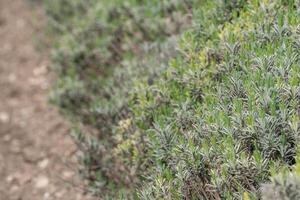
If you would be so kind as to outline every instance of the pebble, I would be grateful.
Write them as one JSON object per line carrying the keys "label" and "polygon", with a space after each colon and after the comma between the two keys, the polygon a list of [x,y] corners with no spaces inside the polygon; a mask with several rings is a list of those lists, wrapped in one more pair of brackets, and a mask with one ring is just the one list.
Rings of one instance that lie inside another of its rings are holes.
{"label": "pebble", "polygon": [[6,182],[10,184],[14,181],[15,177],[12,175],[10,175],[6,177]]}
{"label": "pebble", "polygon": [[47,66],[43,65],[39,67],[38,67],[33,70],[33,74],[36,76],[40,76],[46,74],[47,72]]}
{"label": "pebble", "polygon": [[33,147],[28,147],[24,149],[23,150],[23,154],[24,158],[26,161],[34,163],[37,162],[42,159],[45,155],[46,154],[42,151],[40,151]]}
{"label": "pebble", "polygon": [[17,78],[15,74],[14,75],[13,73],[8,76],[8,81],[12,83],[13,82],[15,82]]}
{"label": "pebble", "polygon": [[69,179],[72,178],[73,174],[73,172],[71,171],[65,171],[63,172],[63,176],[65,179]]}
{"label": "pebble", "polygon": [[49,160],[48,159],[44,159],[38,163],[38,165],[40,169],[44,169],[47,168],[48,164],[49,164]]}
{"label": "pebble", "polygon": [[50,197],[50,195],[47,191],[45,194],[44,192],[43,198],[45,199],[49,199]]}
{"label": "pebble", "polygon": [[35,187],[38,189],[42,189],[47,187],[49,183],[49,179],[45,176],[39,176],[35,181]]}
{"label": "pebble", "polygon": [[0,121],[3,123],[8,123],[9,122],[9,118],[10,118],[8,114],[5,112],[0,112]]}
{"label": "pebble", "polygon": [[23,185],[27,182],[31,180],[31,176],[29,174],[21,172],[16,172],[16,173],[8,175],[5,180],[8,184],[19,185]]}

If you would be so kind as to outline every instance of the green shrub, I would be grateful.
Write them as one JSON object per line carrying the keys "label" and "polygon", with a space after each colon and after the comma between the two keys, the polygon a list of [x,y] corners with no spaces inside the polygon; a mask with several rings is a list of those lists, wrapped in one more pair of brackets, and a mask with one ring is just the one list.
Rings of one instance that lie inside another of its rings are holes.
{"label": "green shrub", "polygon": [[[260,191],[261,185],[270,181],[270,176],[287,169],[295,163],[296,152],[299,147],[300,73],[300,12],[300,1],[284,0],[199,0],[175,1],[117,0],[110,1],[90,0],[46,0],[45,3],[53,36],[55,41],[53,59],[59,78],[51,98],[74,123],[73,135],[83,154],[80,158],[83,166],[80,173],[89,181],[91,193],[105,199],[217,199],[260,199],[262,195]],[[293,179],[281,183],[280,187],[283,192],[288,184],[298,188]],[[179,41],[176,39],[185,30]],[[96,132],[91,136],[87,133]]]}
{"label": "green shrub", "polygon": [[[49,31],[54,39],[54,48],[52,56],[53,64],[59,76],[57,83],[52,93],[52,100],[74,123],[74,129],[73,134],[83,154],[80,158],[82,165],[81,173],[84,178],[89,180],[91,192],[98,196],[105,197],[122,195],[131,196],[130,191],[137,181],[133,170],[126,167],[114,153],[120,138],[118,125],[121,120],[130,118],[132,114],[128,107],[130,91],[137,80],[152,82],[155,78],[167,65],[169,58],[176,54],[177,36],[191,24],[192,5],[199,0],[155,0],[151,1],[141,0],[115,0],[111,1],[91,0],[44,0],[50,26]],[[94,133],[91,137],[90,132]]]}
{"label": "green shrub", "polygon": [[293,172],[291,172],[287,170],[284,171],[272,178],[272,183],[264,185],[262,191],[263,200],[296,200],[300,199],[300,164],[299,166],[300,160],[298,159],[297,163],[293,170]]}
{"label": "green shrub", "polygon": [[[111,125],[120,119],[119,115],[123,113],[127,114],[126,103],[126,93],[128,93],[127,85],[129,84],[126,73],[131,74],[133,69],[132,62],[136,62],[136,59],[144,56],[150,53],[148,49],[156,44],[162,45],[168,36],[178,34],[189,22],[186,16],[189,11],[192,1],[109,1],[104,1],[90,0],[86,1],[78,0],[73,1],[67,0],[49,0],[47,10],[50,17],[50,22],[53,32],[57,32],[58,37],[55,43],[55,50],[53,53],[53,59],[57,70],[61,78],[54,93],[53,98],[54,102],[73,117],[104,132],[111,131]],[[146,66],[144,70],[148,70]],[[117,98],[120,96],[125,98]]]}
{"label": "green shrub", "polygon": [[[295,1],[250,1],[240,9],[231,13],[230,22],[226,22],[223,26],[217,25],[223,21],[214,16],[213,11],[206,8],[200,9],[195,18],[196,24],[199,28],[184,35],[181,44],[181,55],[170,62],[170,66],[166,73],[158,78],[154,85],[144,84],[139,85],[133,98],[133,106],[136,123],[140,129],[137,134],[144,143],[138,143],[136,148],[140,150],[140,160],[143,164],[141,171],[144,176],[143,185],[139,190],[139,198],[144,199],[241,199],[244,193],[248,199],[260,199],[260,185],[269,181],[270,171],[288,167],[295,163],[296,150],[299,142],[299,108],[300,104],[299,31],[300,18],[299,11],[299,4]],[[212,7],[218,7],[211,1]]]}

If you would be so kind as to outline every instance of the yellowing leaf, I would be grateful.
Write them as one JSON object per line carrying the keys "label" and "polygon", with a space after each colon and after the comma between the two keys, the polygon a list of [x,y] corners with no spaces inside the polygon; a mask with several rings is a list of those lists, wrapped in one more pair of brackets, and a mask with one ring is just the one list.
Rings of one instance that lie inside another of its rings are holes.
{"label": "yellowing leaf", "polygon": [[242,199],[246,200],[250,200],[250,198],[248,192],[244,192],[244,196],[243,194],[244,198]]}

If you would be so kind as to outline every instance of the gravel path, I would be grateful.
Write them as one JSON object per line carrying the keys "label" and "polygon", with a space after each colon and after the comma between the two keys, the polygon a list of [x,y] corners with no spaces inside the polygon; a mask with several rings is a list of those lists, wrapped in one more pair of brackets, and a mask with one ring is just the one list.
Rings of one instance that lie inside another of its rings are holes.
{"label": "gravel path", "polygon": [[0,200],[41,200],[46,199],[77,200],[85,200],[89,198],[82,196],[79,187],[73,187],[73,182],[76,182],[75,174],[70,163],[74,162],[73,153],[75,149],[71,139],[68,135],[68,125],[62,118],[55,109],[50,106],[47,101],[48,90],[53,79],[48,67],[48,62],[46,57],[37,52],[33,40],[37,32],[40,31],[37,27],[32,25],[32,20],[40,21],[44,18],[40,9],[29,7],[25,0],[0,0]]}

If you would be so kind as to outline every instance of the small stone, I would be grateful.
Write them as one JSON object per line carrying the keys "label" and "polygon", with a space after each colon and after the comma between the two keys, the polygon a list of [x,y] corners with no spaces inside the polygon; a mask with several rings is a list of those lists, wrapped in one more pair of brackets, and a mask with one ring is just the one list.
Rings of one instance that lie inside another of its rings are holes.
{"label": "small stone", "polygon": [[44,192],[43,198],[45,199],[49,199],[50,197],[50,195],[47,191],[45,194]]}
{"label": "small stone", "polygon": [[38,165],[40,169],[44,169],[48,166],[49,162],[49,160],[48,159],[44,159],[38,163]]}
{"label": "small stone", "polygon": [[40,176],[36,179],[35,183],[35,187],[38,189],[41,189],[47,187],[49,183],[49,179],[45,176]]}
{"label": "small stone", "polygon": [[8,76],[8,81],[12,83],[13,82],[15,82],[17,78],[15,74],[14,75],[13,73]]}
{"label": "small stone", "polygon": [[45,155],[46,154],[42,151],[40,151],[36,149],[33,147],[28,147],[23,150],[23,154],[25,161],[35,163],[42,159]]}
{"label": "small stone", "polygon": [[0,112],[0,121],[3,123],[8,123],[9,121],[9,115],[5,112]]}
{"label": "small stone", "polygon": [[43,75],[47,73],[47,67],[45,65],[41,65],[43,66],[34,69],[33,72],[34,75],[37,76]]}
{"label": "small stone", "polygon": [[14,181],[15,177],[12,175],[10,175],[6,177],[6,182],[10,184]]}
{"label": "small stone", "polygon": [[9,184],[19,185],[23,185],[27,182],[30,181],[31,177],[26,173],[20,172],[16,172],[16,173],[8,175],[5,179],[5,181]]}
{"label": "small stone", "polygon": [[72,178],[73,174],[73,172],[71,171],[65,171],[63,172],[63,176],[65,179],[69,179]]}

